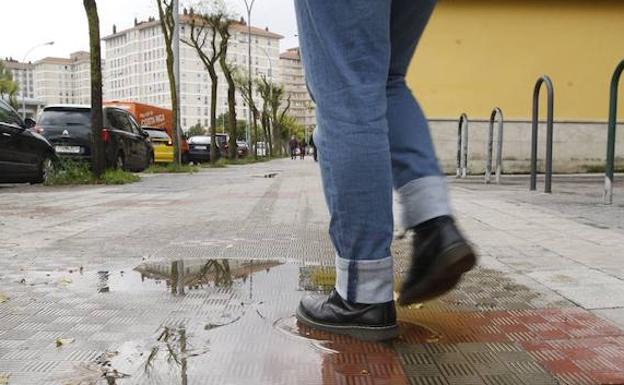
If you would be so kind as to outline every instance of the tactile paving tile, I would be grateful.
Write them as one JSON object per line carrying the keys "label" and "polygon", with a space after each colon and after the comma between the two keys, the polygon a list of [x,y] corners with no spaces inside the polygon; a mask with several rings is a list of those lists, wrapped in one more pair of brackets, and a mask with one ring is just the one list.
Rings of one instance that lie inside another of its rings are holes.
{"label": "tactile paving tile", "polygon": [[432,349],[432,345],[422,344],[400,344],[396,348],[405,372],[411,384],[476,384],[499,385],[556,385],[557,381],[544,370],[535,359],[525,352],[520,351],[519,345],[505,343],[460,343],[458,344],[440,344]]}
{"label": "tactile paving tile", "polygon": [[502,342],[506,341],[519,342],[574,339],[581,337],[597,337],[622,336],[624,332],[589,312],[579,308],[565,309],[535,309],[527,310],[487,312],[443,312],[431,311],[425,307],[421,309],[399,309],[399,319],[408,322],[414,322],[425,326],[430,329],[429,333],[423,335],[422,329],[414,328],[401,338],[412,343],[422,343],[433,338],[440,342],[452,343],[467,342]]}
{"label": "tactile paving tile", "polygon": [[522,342],[521,345],[550,372],[557,376],[562,384],[579,385],[602,384],[624,384],[624,336],[611,337],[581,338],[567,340]]}

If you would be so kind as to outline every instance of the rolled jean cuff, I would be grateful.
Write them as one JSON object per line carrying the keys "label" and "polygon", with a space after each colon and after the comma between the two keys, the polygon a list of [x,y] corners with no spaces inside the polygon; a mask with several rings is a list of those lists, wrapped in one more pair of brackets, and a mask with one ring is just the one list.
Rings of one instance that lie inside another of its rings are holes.
{"label": "rolled jean cuff", "polygon": [[336,289],[342,298],[352,302],[367,304],[383,303],[388,302],[393,300],[393,266],[392,257],[389,257],[377,260],[349,260],[336,256]]}
{"label": "rolled jean cuff", "polygon": [[401,224],[404,229],[409,229],[428,220],[441,216],[452,215],[452,211],[450,205],[445,176],[428,176],[413,180],[398,189],[398,199],[402,209],[402,213]]}

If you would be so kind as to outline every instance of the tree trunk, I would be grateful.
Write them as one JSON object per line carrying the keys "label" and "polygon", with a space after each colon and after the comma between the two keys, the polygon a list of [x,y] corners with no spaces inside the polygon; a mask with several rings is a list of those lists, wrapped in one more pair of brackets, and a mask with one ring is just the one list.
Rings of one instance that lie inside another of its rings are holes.
{"label": "tree trunk", "polygon": [[257,118],[255,112],[254,112],[253,116],[253,120],[254,138],[255,136],[254,143],[254,157],[257,161],[258,157],[258,150],[257,146],[258,140],[258,125]]}
{"label": "tree trunk", "polygon": [[92,144],[91,163],[94,175],[99,178],[104,173],[106,166],[105,161],[104,144],[102,140],[103,115],[102,102],[102,81],[101,54],[99,22],[96,0],[82,0],[88,19],[90,46],[91,106],[91,112]]}
{"label": "tree trunk", "polygon": [[217,106],[218,78],[216,72],[213,67],[209,69],[209,74],[211,78],[211,97],[210,108],[211,112],[210,119],[210,133],[211,137],[210,158],[211,163],[215,163],[217,160],[217,149],[216,136]]}
{"label": "tree trunk", "polygon": [[181,146],[178,140],[179,136],[178,134],[179,127],[175,126],[178,119],[178,101],[176,89],[176,83],[174,71],[174,61],[173,50],[171,46],[167,46],[166,49],[167,54],[166,63],[167,70],[169,81],[171,99],[173,128],[172,133],[173,138],[172,139],[174,147],[174,163],[178,165],[181,158]]}
{"label": "tree trunk", "polygon": [[226,75],[226,79],[228,83],[228,109],[229,123],[228,121],[230,137],[229,142],[229,153],[230,159],[237,159],[238,155],[237,146],[237,139],[238,133],[237,127],[236,104],[235,100],[236,96],[236,88],[233,80],[230,75]]}
{"label": "tree trunk", "polygon": [[174,163],[179,165],[181,157],[181,145],[178,134],[180,127],[177,127],[179,107],[178,96],[176,90],[176,82],[174,70],[174,56],[172,44],[174,25],[172,12],[174,12],[173,7],[173,1],[169,4],[165,3],[163,5],[163,0],[156,0],[160,18],[161,30],[164,36],[166,56],[166,65],[170,89],[173,125],[172,130],[172,139],[174,150]]}
{"label": "tree trunk", "polygon": [[272,129],[271,125],[271,121],[270,117],[268,113],[266,113],[265,116],[265,120],[264,124],[266,125],[266,132],[265,137],[266,135],[266,141],[265,148],[267,148],[267,151],[265,155],[269,157],[273,157],[274,153],[273,148]]}

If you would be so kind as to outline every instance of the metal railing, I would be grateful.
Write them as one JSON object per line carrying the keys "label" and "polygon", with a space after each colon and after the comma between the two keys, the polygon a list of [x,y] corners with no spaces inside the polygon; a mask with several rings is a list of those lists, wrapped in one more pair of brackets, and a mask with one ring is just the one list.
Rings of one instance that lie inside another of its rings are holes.
{"label": "metal railing", "polygon": [[554,89],[552,81],[548,76],[544,75],[538,79],[534,87],[533,100],[532,132],[531,153],[531,168],[530,191],[535,191],[537,188],[537,163],[538,141],[539,113],[539,98],[542,85],[545,84],[547,89],[547,136],[545,168],[545,193],[552,193],[552,170],[553,148],[553,133],[554,111]]}
{"label": "metal railing", "polygon": [[493,154],[494,124],[498,116],[498,133],[497,144],[496,167],[496,183],[501,184],[502,166],[503,133],[504,118],[502,110],[498,107],[495,107],[490,116],[488,136],[486,161],[485,174],[485,183],[487,184],[491,183],[491,179]]}
{"label": "metal railing", "polygon": [[456,178],[466,178],[467,174],[468,164],[468,132],[469,122],[467,114],[463,113],[460,117],[458,127],[458,135],[457,158],[457,165]]}
{"label": "metal railing", "polygon": [[609,119],[608,129],[607,154],[605,173],[605,182],[603,199],[604,203],[609,205],[612,204],[613,198],[613,186],[615,162],[615,152],[616,132],[617,120],[618,88],[621,75],[624,70],[624,60],[622,60],[614,71],[610,87],[610,96]]}

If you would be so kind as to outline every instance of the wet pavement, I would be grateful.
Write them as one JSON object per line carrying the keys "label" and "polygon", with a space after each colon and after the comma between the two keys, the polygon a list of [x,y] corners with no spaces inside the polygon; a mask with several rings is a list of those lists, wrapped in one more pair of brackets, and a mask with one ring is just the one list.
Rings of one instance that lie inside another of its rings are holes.
{"label": "wet pavement", "polygon": [[[314,163],[282,160],[266,164],[206,171],[193,175],[156,175],[130,186],[50,189],[28,186],[0,187],[0,375],[0,384],[96,385],[101,384],[245,384],[489,384],[624,384],[624,241],[624,185],[618,183],[615,207],[600,206],[600,182],[594,177],[563,177],[554,181],[554,196],[526,192],[527,177],[508,177],[503,186],[484,186],[480,179],[452,181],[452,195],[460,223],[482,255],[480,267],[467,275],[458,289],[435,301],[399,309],[401,337],[389,343],[369,343],[308,329],[297,324],[293,311],[304,292],[327,293],[334,281],[332,249],[326,234],[327,216]],[[397,281],[408,263],[409,239],[397,239],[393,246]]]}

